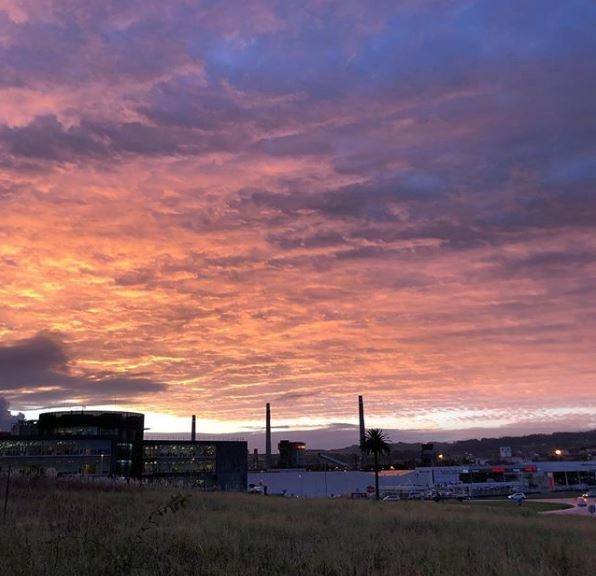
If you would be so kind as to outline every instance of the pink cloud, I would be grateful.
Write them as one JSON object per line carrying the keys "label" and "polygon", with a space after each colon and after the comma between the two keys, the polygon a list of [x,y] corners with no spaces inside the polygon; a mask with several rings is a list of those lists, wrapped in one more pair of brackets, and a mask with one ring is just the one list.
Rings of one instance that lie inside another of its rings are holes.
{"label": "pink cloud", "polygon": [[[287,398],[284,418],[340,419],[353,412],[353,396],[364,392],[376,417],[413,421],[417,412],[471,410],[465,428],[483,424],[479,410],[516,408],[516,419],[532,418],[542,410],[594,407],[595,242],[591,230],[596,222],[592,133],[594,113],[593,37],[586,31],[593,11],[577,7],[574,38],[551,24],[563,17],[555,4],[535,5],[532,23],[518,20],[512,10],[470,4],[434,3],[435,20],[416,2],[367,10],[358,3],[313,3],[301,8],[253,2],[244,10],[197,8],[194,3],[32,3],[0,5],[0,231],[0,343],[7,348],[47,331],[60,333],[69,351],[69,378],[51,382],[52,369],[37,375],[41,392],[17,385],[0,390],[17,409],[34,408],[84,392],[91,403],[88,381],[100,382],[95,401],[106,400],[117,380],[130,385],[130,401],[147,410],[186,413],[193,404],[214,420],[254,421],[269,398]],[[509,24],[509,35],[489,26],[491,9]]]}

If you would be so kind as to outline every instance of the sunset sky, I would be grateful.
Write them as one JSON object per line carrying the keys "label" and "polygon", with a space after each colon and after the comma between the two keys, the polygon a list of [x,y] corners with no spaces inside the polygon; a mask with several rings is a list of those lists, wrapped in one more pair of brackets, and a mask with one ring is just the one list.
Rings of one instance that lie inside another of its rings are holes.
{"label": "sunset sky", "polygon": [[596,428],[596,5],[592,0],[215,2],[0,0],[0,401],[31,417],[45,407],[106,406],[147,411],[152,430],[184,430],[195,412],[202,432],[248,432],[262,427],[265,401],[272,402],[276,425],[292,428],[323,427],[331,444],[357,420],[357,394],[365,395],[368,424],[392,430],[391,439],[419,437],[480,434],[479,428],[508,432]]}

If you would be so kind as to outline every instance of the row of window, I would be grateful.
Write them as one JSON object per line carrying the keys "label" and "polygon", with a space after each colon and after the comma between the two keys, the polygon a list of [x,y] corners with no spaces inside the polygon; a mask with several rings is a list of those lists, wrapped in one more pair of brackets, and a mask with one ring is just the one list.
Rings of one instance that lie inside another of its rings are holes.
{"label": "row of window", "polygon": [[132,439],[136,438],[136,432],[134,429],[124,428],[105,428],[94,426],[72,426],[70,427],[57,427],[50,430],[51,435],[62,436],[87,436],[110,437],[116,437]]}
{"label": "row of window", "polygon": [[[44,459],[27,461],[23,463],[11,464],[11,469],[16,473],[27,473],[33,475],[43,473],[52,475],[52,473],[63,474],[110,474],[110,461],[107,459],[103,461],[96,458],[92,462],[79,459],[80,458],[70,459],[65,457],[48,462]],[[131,467],[125,463],[119,467],[123,469]],[[0,471],[8,466],[5,464],[0,464]]]}
{"label": "row of window", "polygon": [[203,459],[213,459],[216,455],[216,449],[215,445],[209,444],[202,445],[192,444],[161,444],[149,445],[145,444],[143,448],[143,454],[145,459],[153,460],[162,458]]}
{"label": "row of window", "polygon": [[145,474],[154,474],[199,473],[215,473],[215,463],[211,461],[171,461],[159,460],[157,461],[145,461],[143,465],[143,470]]}
{"label": "row of window", "polygon": [[108,457],[111,453],[111,442],[93,442],[58,440],[23,441],[15,440],[7,440],[0,442],[0,457],[5,456],[66,456],[70,455],[82,456],[86,455],[97,456],[103,455]]}
{"label": "row of window", "polygon": [[570,471],[568,472],[554,472],[553,474],[554,484],[562,486],[562,485],[585,484],[594,485],[596,482],[596,472],[586,471]]}

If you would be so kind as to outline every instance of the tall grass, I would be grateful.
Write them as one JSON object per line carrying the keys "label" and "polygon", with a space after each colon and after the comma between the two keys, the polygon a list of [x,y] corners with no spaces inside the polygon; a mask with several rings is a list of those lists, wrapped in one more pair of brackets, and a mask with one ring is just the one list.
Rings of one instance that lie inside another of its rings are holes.
{"label": "tall grass", "polygon": [[457,504],[414,502],[310,501],[235,494],[208,494],[186,490],[183,495],[168,489],[126,489],[110,492],[49,486],[16,486],[11,499],[7,521],[0,528],[0,573],[8,575],[211,575],[406,575],[593,576],[596,572],[596,522],[590,518],[550,517],[519,509],[491,509]]}

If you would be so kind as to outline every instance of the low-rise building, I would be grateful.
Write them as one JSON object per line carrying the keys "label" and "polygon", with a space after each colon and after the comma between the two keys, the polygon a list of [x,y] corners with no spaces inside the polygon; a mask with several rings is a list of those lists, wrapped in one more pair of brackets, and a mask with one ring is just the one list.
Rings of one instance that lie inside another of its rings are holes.
{"label": "low-rise building", "polygon": [[184,479],[193,481],[199,486],[205,488],[217,488],[223,490],[245,490],[247,485],[247,446],[245,441],[200,441],[145,440],[143,447],[143,477],[149,480],[158,479]]}
{"label": "low-rise building", "polygon": [[15,472],[25,475],[74,476],[109,476],[153,480],[181,479],[206,489],[245,490],[247,482],[247,444],[243,441],[194,441],[144,440],[144,415],[139,413],[99,411],[42,412],[35,426],[21,425],[14,428],[11,435],[0,438],[0,473],[9,467]]}

